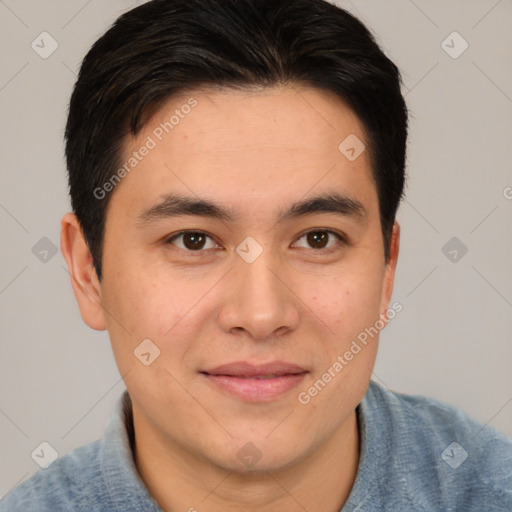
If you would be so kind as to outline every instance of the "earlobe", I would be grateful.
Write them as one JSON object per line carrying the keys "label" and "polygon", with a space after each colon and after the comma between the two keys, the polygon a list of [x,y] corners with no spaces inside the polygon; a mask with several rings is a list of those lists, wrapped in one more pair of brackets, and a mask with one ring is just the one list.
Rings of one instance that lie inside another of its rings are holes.
{"label": "earlobe", "polygon": [[400,226],[396,220],[393,226],[390,244],[390,252],[389,259],[386,264],[381,300],[381,306],[380,311],[381,317],[385,317],[386,321],[388,320],[387,313],[393,290],[395,276],[395,272],[398,258],[400,241]]}
{"label": "earlobe", "polygon": [[80,224],[76,216],[72,213],[66,213],[61,222],[61,235],[60,240],[62,253],[67,264],[73,290],[78,303],[82,319],[91,328],[97,330],[105,330],[106,326],[101,299],[101,286],[97,277],[90,252],[81,230]]}

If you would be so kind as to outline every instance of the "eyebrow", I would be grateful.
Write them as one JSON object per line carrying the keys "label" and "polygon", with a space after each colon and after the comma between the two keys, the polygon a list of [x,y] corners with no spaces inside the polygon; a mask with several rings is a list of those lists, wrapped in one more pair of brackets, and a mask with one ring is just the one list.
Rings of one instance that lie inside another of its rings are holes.
{"label": "eyebrow", "polygon": [[[213,201],[177,194],[165,194],[159,203],[143,211],[137,218],[138,224],[143,226],[162,219],[179,216],[198,216],[227,221],[233,221],[240,217],[232,208],[227,208]],[[363,223],[367,220],[367,212],[363,204],[357,199],[334,192],[326,193],[294,203],[289,208],[278,210],[278,222],[320,213],[334,213],[347,217],[351,217]]]}

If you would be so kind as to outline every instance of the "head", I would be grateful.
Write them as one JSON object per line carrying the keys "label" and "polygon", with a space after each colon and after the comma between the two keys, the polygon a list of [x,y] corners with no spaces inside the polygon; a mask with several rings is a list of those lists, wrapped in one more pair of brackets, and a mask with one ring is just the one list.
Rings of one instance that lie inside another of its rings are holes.
{"label": "head", "polygon": [[[263,455],[257,467],[266,470],[285,467],[311,454],[344,426],[367,389],[376,354],[378,334],[352,350],[359,334],[387,317],[398,250],[399,228],[394,218],[403,192],[408,114],[400,90],[400,74],[365,27],[350,14],[322,0],[153,0],[121,16],[85,57],[71,99],[66,134],[66,152],[73,213],[64,217],[61,242],[82,316],[91,328],[108,330],[117,364],[132,398],[137,428],[179,451],[230,469],[247,470],[237,452],[249,442]],[[249,390],[224,375],[219,367],[235,362],[269,366],[268,373],[280,373],[280,365],[296,377]],[[296,370],[275,361],[296,365]],[[295,411],[282,423],[287,411]]]}

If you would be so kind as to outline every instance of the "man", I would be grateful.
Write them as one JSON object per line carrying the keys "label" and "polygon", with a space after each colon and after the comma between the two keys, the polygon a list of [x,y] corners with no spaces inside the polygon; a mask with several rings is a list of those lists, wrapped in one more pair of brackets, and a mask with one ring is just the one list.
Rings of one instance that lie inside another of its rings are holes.
{"label": "man", "polygon": [[116,361],[127,388],[102,440],[69,453],[14,490],[0,505],[1,510],[163,511],[370,511],[512,510],[512,441],[491,428],[478,424],[462,412],[433,400],[391,392],[370,381],[381,329],[402,307],[391,299],[399,246],[399,227],[394,218],[403,191],[408,113],[400,90],[400,74],[361,23],[346,12],[322,0],[153,0],[123,15],[86,55],[71,99],[66,134],[66,152],[73,211],[63,217],[61,243],[82,317],[92,329],[108,330]]}

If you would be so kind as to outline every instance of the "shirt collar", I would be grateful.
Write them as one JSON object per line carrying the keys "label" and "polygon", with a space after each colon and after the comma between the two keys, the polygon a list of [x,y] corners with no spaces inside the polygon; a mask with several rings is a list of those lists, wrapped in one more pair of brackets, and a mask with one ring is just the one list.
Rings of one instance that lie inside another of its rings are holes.
{"label": "shirt collar", "polygon": [[133,434],[133,425],[132,404],[129,393],[125,390],[117,402],[115,409],[107,426],[100,453],[100,462],[105,488],[112,509],[121,510],[129,504],[131,512],[163,512],[151,495],[142,480],[137,470],[133,456],[134,439]]}

